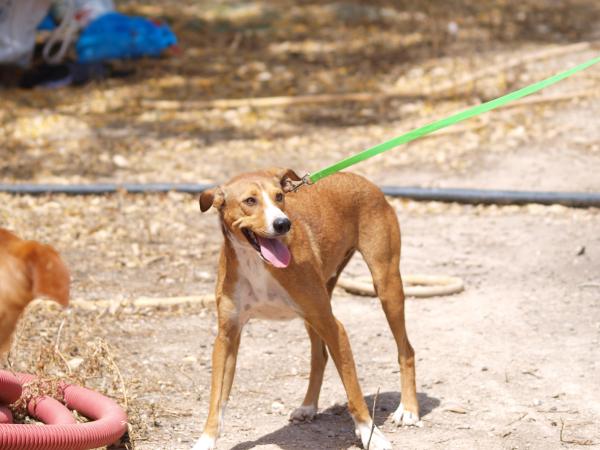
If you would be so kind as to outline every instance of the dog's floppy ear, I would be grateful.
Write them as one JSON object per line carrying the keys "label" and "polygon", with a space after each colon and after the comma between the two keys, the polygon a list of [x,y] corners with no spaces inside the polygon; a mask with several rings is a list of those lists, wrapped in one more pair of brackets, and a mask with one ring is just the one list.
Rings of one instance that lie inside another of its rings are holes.
{"label": "dog's floppy ear", "polygon": [[5,247],[15,242],[20,240],[18,237],[6,229],[0,228],[0,246],[5,246]]}
{"label": "dog's floppy ear", "polygon": [[302,179],[294,170],[287,168],[276,168],[269,171],[274,174],[279,180],[281,187],[285,192],[289,192],[293,187],[292,181],[301,181]]}
{"label": "dog's floppy ear", "polygon": [[34,297],[44,296],[55,300],[63,306],[67,306],[69,302],[70,280],[70,274],[65,264],[59,255],[51,246],[45,245],[30,241],[23,244],[27,247],[25,261],[27,265],[28,275],[31,281],[32,287],[32,293]]}
{"label": "dog's floppy ear", "polygon": [[223,205],[225,200],[224,193],[221,188],[218,187],[210,189],[204,191],[200,194],[199,201],[201,212],[205,212],[213,206],[218,209]]}

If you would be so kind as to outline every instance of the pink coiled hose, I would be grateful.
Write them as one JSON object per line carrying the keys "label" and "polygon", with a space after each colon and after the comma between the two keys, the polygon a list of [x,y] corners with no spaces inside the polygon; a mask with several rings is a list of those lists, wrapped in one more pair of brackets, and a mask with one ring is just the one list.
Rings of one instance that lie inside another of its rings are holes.
{"label": "pink coiled hose", "polygon": [[[127,416],[121,407],[114,401],[94,391],[81,387],[64,383],[60,386],[64,394],[65,405],[50,397],[43,397],[31,400],[27,406],[30,414],[47,425],[43,426],[31,424],[12,424],[12,417],[9,410],[0,405],[0,450],[85,450],[105,446],[116,442],[127,430]],[[14,374],[0,370],[0,403],[7,405],[16,401],[21,396],[23,384],[36,380],[33,376],[25,374]],[[78,423],[68,409],[75,410],[87,417],[92,421],[85,423]]]}

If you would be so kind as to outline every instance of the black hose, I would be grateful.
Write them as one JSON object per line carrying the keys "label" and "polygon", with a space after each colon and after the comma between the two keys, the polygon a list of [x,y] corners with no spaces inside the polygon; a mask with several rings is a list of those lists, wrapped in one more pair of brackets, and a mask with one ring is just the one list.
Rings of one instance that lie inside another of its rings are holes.
{"label": "black hose", "polygon": [[[423,201],[430,201],[453,202],[471,204],[521,205],[531,203],[550,205],[557,204],[574,207],[600,207],[600,193],[588,192],[554,192],[532,191],[494,190],[449,188],[435,188],[383,186],[382,190],[387,196],[406,198]],[[70,185],[56,184],[0,184],[0,192],[24,195],[64,194],[71,195],[99,195],[116,193],[122,191],[128,193],[159,193],[170,192],[199,193],[214,186],[210,184],[180,183],[150,183],[146,184],[126,183],[121,184],[113,183],[102,183],[98,184],[74,184]]]}
{"label": "black hose", "polygon": [[0,184],[0,192],[4,192],[13,194],[30,195],[62,194],[71,195],[92,195],[113,194],[118,192],[122,192],[138,194],[147,193],[161,193],[170,192],[199,193],[214,186],[210,184],[180,183],[124,183],[120,184],[114,183],[82,184]]}
{"label": "black hose", "polygon": [[547,205],[558,204],[574,207],[600,207],[600,193],[590,192],[555,192],[533,191],[496,190],[478,189],[401,187],[391,186],[385,186],[381,188],[386,195],[394,197],[401,197],[424,201],[436,201],[472,204],[519,205],[534,203]]}

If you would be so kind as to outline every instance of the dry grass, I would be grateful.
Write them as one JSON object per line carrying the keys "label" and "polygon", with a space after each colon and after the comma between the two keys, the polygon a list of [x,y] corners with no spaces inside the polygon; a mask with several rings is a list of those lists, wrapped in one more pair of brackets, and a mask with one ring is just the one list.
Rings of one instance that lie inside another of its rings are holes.
{"label": "dry grass", "polygon": [[[23,394],[20,400],[11,406],[17,422],[29,422],[33,420],[27,416],[27,404],[42,396],[49,396],[63,402],[62,383],[78,385],[94,389],[116,400],[127,412],[129,419],[129,432],[122,443],[125,447],[134,449],[136,439],[143,439],[148,429],[148,423],[144,417],[145,407],[129,399],[127,384],[121,372],[114,350],[102,336],[96,311],[90,314],[79,310],[76,315],[61,311],[46,302],[35,302],[30,308],[19,325],[14,344],[9,355],[10,369],[17,371],[26,371],[37,376],[36,380],[25,385]],[[79,421],[87,420],[74,412]]]}

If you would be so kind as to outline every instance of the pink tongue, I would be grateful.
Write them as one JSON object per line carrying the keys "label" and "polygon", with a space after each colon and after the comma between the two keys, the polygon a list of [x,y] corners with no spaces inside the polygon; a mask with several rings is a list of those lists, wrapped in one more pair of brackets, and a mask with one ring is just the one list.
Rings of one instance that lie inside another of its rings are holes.
{"label": "pink tongue", "polygon": [[270,239],[257,236],[261,251],[262,256],[274,266],[278,268],[284,268],[289,265],[291,258],[289,250],[283,243],[276,239]]}

